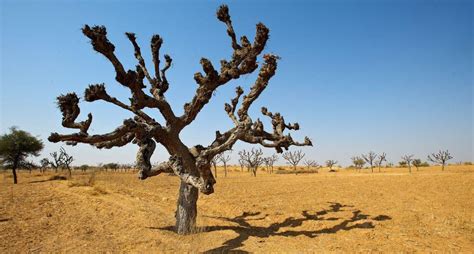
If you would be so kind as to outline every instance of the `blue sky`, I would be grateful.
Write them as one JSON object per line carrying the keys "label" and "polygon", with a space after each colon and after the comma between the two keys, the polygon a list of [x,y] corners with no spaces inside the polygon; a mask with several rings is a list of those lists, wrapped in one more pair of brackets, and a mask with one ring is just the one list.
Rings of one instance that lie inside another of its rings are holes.
{"label": "blue sky", "polygon": [[[94,51],[79,29],[85,24],[107,25],[109,38],[116,46],[116,52],[126,67],[133,68],[136,64],[131,46],[123,32],[135,32],[146,59],[150,63],[149,40],[154,33],[159,34],[165,39],[161,52],[171,54],[174,66],[167,72],[171,87],[166,96],[177,113],[182,113],[182,105],[192,99],[196,86],[192,75],[200,70],[199,59],[204,56],[219,66],[219,60],[229,58],[231,53],[230,41],[225,31],[225,25],[214,17],[219,4],[228,3],[236,34],[254,38],[255,24],[261,21],[270,29],[270,37],[265,52],[281,55],[277,73],[250,112],[254,118],[261,117],[259,110],[262,105],[282,113],[287,121],[301,123],[301,130],[291,134],[296,138],[311,137],[316,146],[303,149],[310,158],[322,163],[328,159],[335,159],[347,166],[352,156],[370,151],[387,153],[388,160],[397,163],[403,154],[413,154],[422,159],[440,149],[449,149],[457,161],[473,161],[473,5],[471,1],[382,1],[239,1],[203,1],[198,4],[180,1],[1,1],[1,43],[0,130],[3,134],[13,124],[44,139],[46,145],[42,157],[59,148],[60,144],[50,144],[46,139],[51,131],[66,133],[71,131],[60,127],[61,115],[55,104],[55,97],[62,93],[75,92],[81,95],[88,84],[105,82],[109,93],[127,102],[128,91],[115,82],[113,69],[106,59]],[[203,110],[196,121],[182,133],[182,138],[187,145],[210,144],[216,129],[223,131],[233,126],[223,109],[223,104],[232,98],[235,86],[240,85],[248,90],[257,75],[249,75],[218,89],[214,98]],[[75,164],[106,162],[133,162],[137,148],[133,145],[100,151],[87,145],[66,148],[76,159]],[[82,120],[89,111],[95,116],[90,132],[101,133],[111,131],[130,115],[112,105],[100,102],[81,102]],[[168,156],[161,147],[153,155],[153,161],[165,160]],[[239,142],[235,150],[249,147]],[[274,150],[264,149],[269,156]],[[159,119],[157,112],[149,112]]]}

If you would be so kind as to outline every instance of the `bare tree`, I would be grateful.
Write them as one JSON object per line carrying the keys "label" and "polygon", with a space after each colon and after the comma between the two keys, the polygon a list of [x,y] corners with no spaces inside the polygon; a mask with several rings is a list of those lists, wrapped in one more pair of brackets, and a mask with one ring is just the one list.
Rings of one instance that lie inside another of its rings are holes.
{"label": "bare tree", "polygon": [[231,159],[231,156],[229,155],[225,152],[223,153],[221,153],[218,157],[219,161],[221,161],[222,162],[224,167],[225,177],[227,176],[227,161],[228,163]]}
{"label": "bare tree", "polygon": [[243,160],[244,161],[246,165],[255,177],[259,166],[261,166],[264,162],[263,151],[260,149],[255,149],[253,148],[249,151],[243,150],[238,153],[242,161]]}
{"label": "bare tree", "polygon": [[267,167],[267,169],[269,173],[273,173],[273,170],[274,164],[277,160],[278,162],[278,156],[276,154],[272,154],[274,155],[265,158],[264,160],[265,164]]}
{"label": "bare tree", "polygon": [[306,159],[305,161],[304,159],[304,164],[305,164],[308,170],[312,168],[316,168],[316,170],[319,166],[319,164],[314,160],[310,160]]}
{"label": "bare tree", "polygon": [[60,149],[60,155],[59,155],[61,162],[61,167],[62,167],[68,170],[68,175],[70,179],[72,177],[72,173],[70,165],[74,160],[74,158],[68,154],[64,148],[62,146]]}
{"label": "bare tree", "polygon": [[334,160],[328,160],[325,162],[327,167],[331,170],[329,171],[332,171],[332,167],[338,163],[338,161]]}
{"label": "bare tree", "polygon": [[413,160],[413,156],[415,155],[405,155],[401,157],[404,162],[405,162],[409,169],[410,174],[411,172],[411,164]]}
{"label": "bare tree", "polygon": [[46,158],[42,158],[40,161],[40,172],[43,174],[50,164],[50,161]]}
{"label": "bare tree", "polygon": [[422,163],[421,159],[413,159],[412,165],[415,166],[417,171],[419,170],[419,168],[422,164]]}
{"label": "bare tree", "polygon": [[[134,118],[127,119],[113,131],[105,134],[90,135],[88,131],[92,121],[92,114],[88,115],[85,121],[76,122],[80,112],[78,96],[74,93],[58,96],[58,104],[63,116],[62,123],[63,127],[79,129],[77,133],[63,135],[56,133],[50,134],[49,141],[54,142],[63,141],[70,145],[81,143],[91,144],[98,148],[120,147],[132,142],[138,145],[137,164],[140,180],[158,175],[169,167],[181,180],[176,216],[176,231],[180,234],[192,233],[196,222],[198,191],[207,195],[213,193],[215,181],[210,165],[213,158],[224,151],[230,150],[237,141],[241,141],[273,148],[280,153],[292,146],[307,146],[312,144],[308,137],[302,142],[294,141],[290,135],[284,134],[285,129],[298,130],[300,125],[287,123],[279,113],[272,113],[263,107],[262,114],[270,118],[273,126],[273,132],[266,132],[260,120],[253,121],[247,111],[265,89],[276,72],[278,56],[271,54],[263,55],[260,66],[257,61],[263,50],[269,37],[269,29],[261,23],[257,24],[255,38],[252,44],[244,35],[238,44],[227,6],[223,5],[217,10],[217,18],[227,26],[227,33],[231,39],[233,52],[231,60],[221,60],[221,70],[216,70],[210,60],[202,58],[200,62],[205,73],[195,73],[194,78],[198,86],[192,100],[184,105],[184,115],[177,116],[165,96],[169,86],[166,74],[171,66],[172,58],[168,55],[164,55],[164,67],[160,69],[160,51],[163,41],[160,36],[154,35],[151,40],[151,50],[154,69],[147,69],[134,33],[125,33],[133,46],[138,64],[134,70],[126,70],[114,52],[116,47],[108,40],[106,28],[102,26],[91,26],[85,25],[82,31],[91,41],[94,50],[106,57],[112,64],[116,73],[116,81],[131,91],[130,105],[125,103],[109,95],[104,84],[90,85],[85,91],[84,97],[86,101],[91,102],[98,100],[106,101],[134,114]],[[195,120],[199,113],[210,100],[217,88],[244,75],[252,73],[259,68],[258,76],[248,93],[239,101],[244,91],[241,87],[236,87],[236,96],[224,108],[235,127],[222,133],[217,130],[215,140],[208,146],[196,145],[188,148],[180,138],[181,131]],[[152,169],[150,160],[157,143],[162,144],[171,156],[169,160]],[[165,123],[160,123],[146,113],[145,108],[158,110],[164,118]],[[149,94],[144,90],[147,86],[145,82],[149,83]]]}
{"label": "bare tree", "polygon": [[294,171],[296,171],[297,167],[297,166],[304,157],[306,155],[300,150],[296,150],[298,151],[289,151],[282,154],[282,156],[287,162],[289,164],[293,166]]}
{"label": "bare tree", "polygon": [[212,165],[214,169],[214,175],[216,179],[217,177],[217,166],[219,159],[219,155],[217,155],[213,157],[210,162]]}
{"label": "bare tree", "polygon": [[453,158],[450,154],[448,150],[444,151],[441,150],[437,153],[433,153],[430,155],[428,155],[428,160],[434,163],[437,163],[442,165],[442,170],[443,172],[447,161]]}
{"label": "bare tree", "polygon": [[53,152],[49,154],[52,158],[51,162],[50,160],[49,162],[52,168],[54,168],[56,174],[58,171],[58,170],[62,165],[62,157],[57,152]]}
{"label": "bare tree", "polygon": [[364,160],[369,164],[372,174],[373,172],[373,168],[375,160],[377,157],[377,155],[373,152],[371,151],[366,155],[363,154],[361,155]]}
{"label": "bare tree", "polygon": [[381,167],[383,162],[386,161],[386,154],[384,151],[383,153],[377,156],[376,164],[378,167],[379,174],[381,171]]}
{"label": "bare tree", "polygon": [[242,172],[243,172],[243,168],[246,166],[245,161],[244,161],[241,159],[239,159],[238,162],[240,166]]}
{"label": "bare tree", "polygon": [[353,164],[360,173],[361,171],[361,170],[365,164],[366,163],[364,159],[358,156],[355,156],[351,158]]}

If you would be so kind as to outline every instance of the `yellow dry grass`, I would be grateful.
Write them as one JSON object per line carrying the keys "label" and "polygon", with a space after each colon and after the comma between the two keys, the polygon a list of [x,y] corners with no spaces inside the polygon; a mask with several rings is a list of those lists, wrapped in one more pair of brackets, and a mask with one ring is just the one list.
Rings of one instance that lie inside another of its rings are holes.
{"label": "yellow dry grass", "polygon": [[198,206],[199,212],[197,234],[180,237],[170,230],[174,223],[174,215],[178,186],[178,178],[170,176],[159,176],[141,182],[131,173],[96,173],[93,182],[88,174],[75,174],[71,180],[50,181],[51,175],[20,173],[18,185],[14,186],[6,171],[0,179],[0,253],[51,252],[87,253],[92,252],[126,252],[177,253],[242,251],[264,253],[339,252],[474,252],[473,192],[474,178],[474,166],[449,166],[443,173],[439,167],[422,168],[409,174],[407,169],[383,169],[382,173],[357,173],[353,170],[341,170],[330,174],[325,168],[317,174],[271,174],[261,171],[254,177],[236,167],[230,169],[227,177],[223,177],[223,170],[219,169],[215,193],[209,196],[201,195]]}

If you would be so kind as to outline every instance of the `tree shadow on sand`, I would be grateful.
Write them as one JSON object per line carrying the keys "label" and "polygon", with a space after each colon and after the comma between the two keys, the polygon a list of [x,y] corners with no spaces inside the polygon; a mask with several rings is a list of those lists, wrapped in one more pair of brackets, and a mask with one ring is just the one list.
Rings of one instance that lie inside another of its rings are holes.
{"label": "tree shadow on sand", "polygon": [[[223,243],[221,247],[216,248],[205,251],[205,253],[225,253],[229,252],[242,253],[248,253],[237,248],[243,247],[245,242],[250,237],[265,238],[272,236],[280,236],[289,237],[304,236],[314,238],[322,234],[334,234],[340,231],[346,231],[354,229],[370,229],[375,228],[374,221],[383,221],[392,219],[385,214],[372,217],[361,212],[360,210],[354,209],[349,205],[343,205],[339,203],[330,203],[329,208],[312,213],[307,211],[302,211],[302,217],[298,218],[290,217],[281,222],[272,223],[269,227],[251,225],[248,221],[263,220],[269,215],[267,214],[260,216],[261,212],[243,212],[243,214],[233,218],[208,216],[205,217],[217,219],[238,224],[230,226],[212,226],[197,228],[197,232],[208,232],[230,230],[236,232],[238,236]],[[295,228],[301,226],[304,222],[311,221],[336,221],[341,220],[341,222],[331,227],[311,231],[307,230],[280,230],[286,228]],[[351,208],[352,216],[346,219],[331,216],[327,216],[338,212],[349,211],[343,208]],[[174,231],[174,227],[159,228],[165,230]]]}

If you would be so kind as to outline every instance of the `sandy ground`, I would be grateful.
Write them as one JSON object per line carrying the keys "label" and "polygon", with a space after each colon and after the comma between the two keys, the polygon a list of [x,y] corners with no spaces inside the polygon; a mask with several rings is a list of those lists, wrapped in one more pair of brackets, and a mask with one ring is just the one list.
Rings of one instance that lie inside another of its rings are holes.
{"label": "sandy ground", "polygon": [[19,185],[13,186],[9,171],[0,174],[0,253],[53,252],[87,253],[92,252],[151,252],[158,253],[211,252],[217,253],[230,251],[266,253],[339,252],[474,252],[474,166],[451,166],[442,173],[439,167],[423,168],[410,174],[404,169],[386,169],[381,173],[358,173],[352,170],[341,170],[336,173],[329,173],[323,170],[318,174],[302,174],[298,175],[258,173],[257,178],[234,167],[226,178],[220,170],[215,193],[209,196],[201,195],[198,206],[199,213],[197,234],[179,237],[172,230],[178,186],[178,178],[170,176],[159,176],[139,182],[133,173],[95,173],[95,183],[87,185],[92,173],[80,174],[76,172],[71,180],[48,180],[53,174],[19,173]]}

